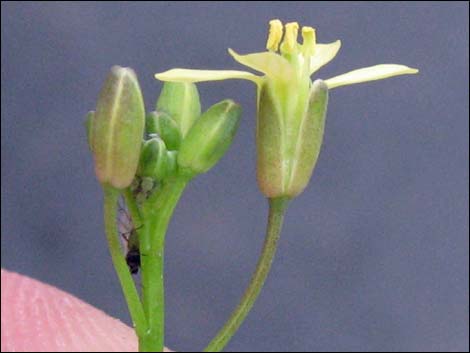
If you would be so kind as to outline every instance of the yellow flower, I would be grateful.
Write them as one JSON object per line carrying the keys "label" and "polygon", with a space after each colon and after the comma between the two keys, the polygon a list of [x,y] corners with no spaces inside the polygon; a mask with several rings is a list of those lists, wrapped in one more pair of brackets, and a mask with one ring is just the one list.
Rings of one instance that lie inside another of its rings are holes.
{"label": "yellow flower", "polygon": [[238,62],[265,75],[259,76],[246,71],[230,70],[205,70],[173,69],[154,75],[159,80],[177,82],[196,82],[232,79],[245,79],[254,82],[258,89],[258,127],[257,138],[258,160],[258,181],[262,191],[267,197],[294,197],[303,191],[309,180],[318,156],[321,144],[329,89],[352,84],[382,79],[403,74],[416,74],[418,70],[403,65],[391,64],[384,64],[358,69],[323,81],[319,80],[312,82],[310,77],[318,70],[333,59],[339,51],[341,44],[340,40],[325,44],[317,43],[315,29],[307,26],[301,28],[302,44],[297,41],[299,26],[296,22],[285,24],[284,29],[280,20],[270,20],[270,29],[265,52],[241,55],[228,48],[229,54]]}

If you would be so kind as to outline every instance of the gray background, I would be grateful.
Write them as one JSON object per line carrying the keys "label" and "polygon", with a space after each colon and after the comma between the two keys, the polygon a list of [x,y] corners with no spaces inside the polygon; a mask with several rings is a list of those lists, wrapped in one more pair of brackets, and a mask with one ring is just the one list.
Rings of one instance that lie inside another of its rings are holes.
{"label": "gray background", "polygon": [[[102,194],[95,177],[82,125],[85,113],[94,107],[99,90],[110,67],[115,64],[136,68],[149,110],[153,105],[162,84],[153,79],[153,73],[175,67],[244,69],[228,57],[227,46],[244,53],[264,50],[268,19],[275,18],[315,26],[320,43],[341,39],[344,45],[337,58],[316,76],[326,78],[360,67],[381,63],[400,63],[420,68],[421,74],[337,89],[331,93],[324,146],[310,186],[290,207],[274,267],[258,303],[226,350],[233,351],[463,351],[468,350],[468,108],[468,3],[293,3],[2,3],[1,108],[2,189],[1,266],[56,285],[126,322],[130,321],[107,250],[103,233]],[[170,226],[167,247],[167,344],[177,350],[201,350],[234,308],[254,267],[262,243],[267,205],[255,184],[255,87],[245,80],[200,84],[204,107],[230,96],[244,106],[244,115],[236,140],[225,157],[213,170],[190,183]]]}

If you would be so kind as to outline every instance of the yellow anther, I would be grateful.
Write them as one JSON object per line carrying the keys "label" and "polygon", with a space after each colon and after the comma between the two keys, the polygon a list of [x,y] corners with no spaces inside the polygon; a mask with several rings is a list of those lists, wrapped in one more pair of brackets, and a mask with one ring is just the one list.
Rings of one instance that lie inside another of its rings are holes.
{"label": "yellow anther", "polygon": [[285,25],[285,34],[283,42],[281,46],[281,50],[283,53],[287,53],[287,54],[295,52],[297,47],[297,39],[299,26],[297,22],[292,22]]}
{"label": "yellow anther", "polygon": [[283,33],[283,29],[282,22],[278,19],[274,19],[269,22],[270,29],[269,27],[269,34],[266,46],[267,49],[271,51],[277,51],[282,38]]}
{"label": "yellow anther", "polygon": [[316,36],[315,29],[311,27],[305,26],[303,27],[302,28],[302,35],[303,39],[302,50],[303,54],[307,56],[311,56],[314,54],[316,42]]}

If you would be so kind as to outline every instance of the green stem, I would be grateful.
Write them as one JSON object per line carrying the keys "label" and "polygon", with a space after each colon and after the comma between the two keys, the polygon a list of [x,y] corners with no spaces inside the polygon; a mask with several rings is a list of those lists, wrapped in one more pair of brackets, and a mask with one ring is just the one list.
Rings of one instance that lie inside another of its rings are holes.
{"label": "green stem", "polygon": [[236,332],[250,311],[256,300],[264,284],[271,267],[275,255],[285,213],[289,200],[286,198],[269,199],[269,214],[265,240],[262,252],[258,262],[257,267],[251,279],[250,283],[243,296],[241,301],[238,306],[234,311],[228,321],[204,350],[206,352],[221,352],[231,338]]}
{"label": "green stem", "polygon": [[138,207],[135,198],[130,189],[130,187],[129,187],[124,190],[124,195],[125,201],[131,217],[133,225],[136,229],[137,231],[142,225],[142,220],[139,208]]}
{"label": "green stem", "polygon": [[144,221],[142,232],[139,233],[139,238],[141,261],[142,297],[144,311],[148,321],[148,331],[139,341],[139,351],[163,351],[164,343],[164,254],[165,235],[167,228],[175,207],[188,181],[188,178],[178,177],[165,182],[160,190],[154,196],[149,198],[142,207],[142,211],[145,222]]}
{"label": "green stem", "polygon": [[117,201],[119,194],[118,190],[108,186],[103,186],[104,196],[104,214],[105,228],[109,249],[115,270],[117,274],[125,297],[136,332],[139,337],[143,335],[147,330],[147,324],[143,308],[136,288],[123,255],[119,240],[119,236],[116,221]]}

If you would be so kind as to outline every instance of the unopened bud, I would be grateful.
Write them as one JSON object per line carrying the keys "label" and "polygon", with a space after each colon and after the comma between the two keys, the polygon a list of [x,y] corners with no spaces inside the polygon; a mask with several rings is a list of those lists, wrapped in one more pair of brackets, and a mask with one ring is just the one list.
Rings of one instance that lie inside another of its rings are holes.
{"label": "unopened bud", "polygon": [[156,110],[165,112],[169,114],[179,127],[182,137],[185,137],[189,130],[201,113],[201,109],[199,95],[196,85],[192,83],[165,82],[164,84],[156,105]]}
{"label": "unopened bud", "polygon": [[178,165],[185,171],[193,174],[204,173],[214,166],[225,153],[232,141],[237,130],[241,113],[241,107],[230,100],[225,100],[210,107],[196,122],[182,142],[178,157]]}
{"label": "unopened bud", "polygon": [[144,103],[136,75],[132,69],[114,66],[111,71],[100,93],[95,114],[93,119],[91,139],[95,163],[95,171],[98,179],[101,183],[110,185],[116,188],[121,189],[130,185],[134,177],[138,165],[142,139],[144,130],[145,118]]}
{"label": "unopened bud", "polygon": [[167,151],[164,141],[158,137],[154,137],[144,142],[141,155],[138,172],[139,176],[144,177],[149,177],[153,178],[157,180],[162,180],[166,176],[168,172],[168,168]]}
{"label": "unopened bud", "polygon": [[146,115],[146,132],[149,134],[158,134],[163,140],[168,150],[178,150],[181,142],[181,133],[177,124],[167,113],[163,112],[152,112]]}

